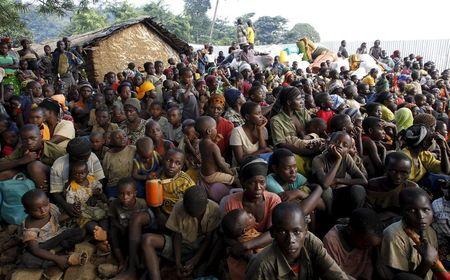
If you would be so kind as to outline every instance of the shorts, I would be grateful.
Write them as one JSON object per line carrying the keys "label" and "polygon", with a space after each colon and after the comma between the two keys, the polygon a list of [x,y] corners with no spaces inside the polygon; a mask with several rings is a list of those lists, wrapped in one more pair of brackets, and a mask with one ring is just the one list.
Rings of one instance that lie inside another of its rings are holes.
{"label": "shorts", "polygon": [[[182,242],[181,255],[181,261],[184,262],[192,258],[198,250],[203,242],[205,238],[205,236],[198,238],[197,240],[192,243],[186,243]],[[162,250],[159,254],[161,256],[169,260],[175,260],[173,242],[172,237],[168,235],[164,234],[164,246]]]}

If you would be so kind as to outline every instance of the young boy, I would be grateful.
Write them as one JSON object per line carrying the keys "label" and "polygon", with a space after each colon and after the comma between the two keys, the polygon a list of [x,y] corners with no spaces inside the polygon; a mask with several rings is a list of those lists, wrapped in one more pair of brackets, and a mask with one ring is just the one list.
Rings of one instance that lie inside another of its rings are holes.
{"label": "young boy", "polygon": [[360,208],[353,211],[348,225],[336,225],[327,233],[323,239],[324,246],[329,254],[343,270],[346,273],[354,279],[372,279],[375,265],[373,258],[376,251],[376,247],[380,244],[382,229],[376,212],[370,209],[364,208]]}
{"label": "young boy", "polygon": [[109,214],[111,227],[111,244],[114,255],[119,264],[119,271],[125,267],[125,258],[123,253],[128,243],[128,230],[131,218],[142,212],[146,212],[148,208],[145,200],[136,197],[137,192],[134,180],[130,177],[120,178],[117,184],[118,198],[112,201],[110,204]]}
{"label": "young boy", "polygon": [[145,135],[151,138],[152,139],[155,151],[162,157],[164,157],[167,151],[170,149],[175,147],[173,143],[171,141],[164,139],[163,133],[161,127],[157,122],[153,120],[149,120],[146,124],[145,129]]}
{"label": "young boy", "polygon": [[105,146],[105,138],[103,133],[99,132],[91,132],[91,133],[89,137],[91,144],[92,152],[97,156],[100,161],[102,161],[107,151],[109,150],[107,146]]}
{"label": "young boy", "polygon": [[315,117],[317,118],[310,119],[312,120],[310,121],[305,124],[305,131],[307,135],[306,135],[304,139],[307,140],[317,139],[321,138],[326,139],[328,138],[327,132],[327,125],[326,123],[323,119]]}
{"label": "young boy", "polygon": [[433,219],[433,213],[429,196],[422,188],[408,188],[401,191],[399,195],[399,201],[402,212],[402,220],[391,225],[384,230],[379,259],[380,264],[379,269],[380,275],[385,279],[394,279],[395,275],[402,273],[409,273],[427,280],[433,279],[432,267],[436,263],[438,255],[437,251],[438,247],[436,233],[430,226]]}
{"label": "young boy", "polygon": [[250,280],[269,279],[320,279],[348,279],[347,276],[325,250],[321,241],[315,236],[307,230],[307,226],[304,220],[304,215],[297,204],[288,202],[284,202],[277,205],[272,212],[272,225],[270,232],[274,242],[251,260],[246,272],[246,279]]}
{"label": "young boy", "polygon": [[105,176],[107,179],[107,185],[105,192],[109,198],[118,196],[117,184],[120,178],[127,177],[131,175],[133,166],[133,159],[135,155],[136,149],[135,145],[128,145],[128,138],[125,132],[121,129],[117,129],[111,133],[111,147],[106,153],[102,162],[103,169]]}
{"label": "young boy", "polygon": [[28,215],[22,225],[21,237],[25,247],[25,252],[21,257],[21,264],[27,268],[45,268],[56,265],[63,270],[69,266],[80,265],[84,265],[87,261],[87,253],[74,253],[70,255],[57,255],[49,250],[60,247],[65,250],[69,250],[73,249],[74,245],[83,241],[84,237],[84,232],[81,228],[62,229],[59,224],[59,219],[61,214],[57,206],[50,203],[48,198],[42,190],[38,189],[33,189],[24,194],[21,200],[26,212]]}
{"label": "young boy", "polygon": [[167,116],[169,124],[167,127],[167,131],[163,134],[167,135],[167,139],[171,141],[177,146],[182,140],[184,135],[183,134],[181,122],[181,113],[179,108],[177,107],[171,107],[167,112]]}
{"label": "young boy", "polygon": [[360,109],[361,105],[358,101],[354,100],[358,97],[358,93],[357,88],[354,84],[350,84],[352,85],[349,85],[344,88],[344,92],[346,99],[346,104],[349,108]]}
{"label": "young boy", "polygon": [[316,95],[315,101],[316,105],[320,108],[318,112],[317,111],[316,116],[324,120],[327,124],[328,126],[330,119],[334,116],[335,112],[331,110],[332,104],[331,98],[329,94],[324,92],[325,93],[320,93]]}
{"label": "young boy", "polygon": [[352,138],[345,132],[336,132],[332,134],[328,148],[322,154],[315,157],[312,162],[312,170],[317,182],[321,184],[324,189],[322,197],[330,214],[332,213],[336,217],[349,216],[354,209],[362,207],[365,201],[365,189],[361,186],[367,184],[367,180],[362,172],[355,163],[348,153],[352,145]]}
{"label": "young boy", "polygon": [[95,110],[95,123],[94,123],[92,128],[92,132],[101,132],[99,133],[111,132],[118,129],[118,125],[116,123],[112,123],[111,120],[111,116],[110,116],[108,107],[105,105],[98,107]]}
{"label": "young boy", "polygon": [[186,165],[187,169],[186,173],[196,182],[198,181],[199,170],[201,166],[201,160],[199,146],[200,141],[198,138],[198,134],[195,129],[195,121],[190,119],[186,119],[182,124],[184,137],[183,141],[179,144],[179,148],[184,151],[186,159]]}
{"label": "young boy", "polygon": [[133,161],[133,165],[132,176],[136,181],[137,185],[138,197],[145,198],[145,184],[147,180],[154,179],[159,168],[162,160],[160,156],[154,149],[153,142],[150,137],[142,137],[137,140],[136,145],[136,155]]}
{"label": "young boy", "polygon": [[418,187],[418,185],[408,179],[411,169],[411,161],[408,156],[401,152],[391,152],[386,156],[385,163],[385,175],[377,178],[370,179],[366,188],[367,194],[367,199],[373,209],[379,213],[380,219],[384,222],[388,224],[400,215],[400,207],[398,197],[399,193],[404,189]]}
{"label": "young boy", "polygon": [[40,107],[36,107],[31,110],[29,117],[29,123],[38,126],[41,132],[42,140],[46,141],[50,140],[50,131],[47,125],[45,124],[44,120],[44,112],[42,108]]}
{"label": "young boy", "polygon": [[144,254],[146,267],[150,273],[151,279],[157,280],[161,278],[157,250],[163,258],[176,261],[177,275],[182,278],[197,276],[195,270],[201,265],[205,264],[208,260],[203,257],[210,257],[211,247],[214,233],[221,221],[221,216],[218,205],[214,202],[208,199],[206,192],[202,187],[195,186],[187,190],[182,200],[176,203],[166,223],[166,227],[173,232],[173,236],[165,235],[148,234],[143,237],[142,247]]}
{"label": "young boy", "polygon": [[199,146],[202,164],[201,166],[200,175],[207,184],[220,183],[231,185],[235,182],[235,177],[233,172],[225,161],[221,155],[220,149],[214,141],[217,135],[216,124],[215,120],[208,116],[203,116],[197,119],[195,127],[201,139]]}
{"label": "young boy", "polygon": [[[158,123],[162,129],[163,133],[165,133],[170,125],[168,119],[162,115],[163,113],[163,107],[161,102],[153,101],[150,105],[150,117],[148,121],[152,120],[158,122]],[[166,138],[169,136],[166,134],[164,134],[164,137]]]}
{"label": "young boy", "polygon": [[375,177],[381,175],[384,168],[383,164],[386,154],[386,149],[381,142],[386,139],[386,134],[383,125],[384,122],[378,118],[369,116],[363,120],[362,126],[364,131],[364,136],[362,137],[363,155],[363,160],[369,177]]}

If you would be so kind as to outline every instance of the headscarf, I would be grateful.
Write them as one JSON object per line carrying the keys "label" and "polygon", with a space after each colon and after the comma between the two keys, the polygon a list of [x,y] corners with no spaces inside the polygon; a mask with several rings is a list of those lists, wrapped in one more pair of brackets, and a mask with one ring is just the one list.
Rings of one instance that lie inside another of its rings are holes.
{"label": "headscarf", "polygon": [[245,182],[250,179],[256,176],[267,176],[268,166],[267,162],[264,160],[260,158],[253,156],[248,156],[241,165],[240,167],[239,174],[239,178],[241,182]]}
{"label": "headscarf", "polygon": [[382,78],[378,80],[375,86],[375,91],[380,94],[382,93],[389,92],[389,84],[387,80],[387,79]]}
{"label": "headscarf", "polygon": [[429,131],[428,130],[425,126],[421,125],[413,125],[407,129],[404,135],[404,138],[407,145],[408,146],[413,148],[418,146],[425,140],[428,135]]}
{"label": "headscarf", "polygon": [[220,105],[223,109],[225,106],[225,99],[223,95],[219,94],[212,94],[208,100],[209,104]]}
{"label": "headscarf", "polygon": [[360,111],[358,109],[352,108],[346,108],[343,112],[343,114],[345,114],[349,116],[353,122],[357,119],[362,117]]}
{"label": "headscarf", "polygon": [[133,107],[137,110],[138,114],[141,110],[141,107],[140,102],[137,98],[130,98],[125,101],[124,106],[128,105]]}
{"label": "headscarf", "polygon": [[164,75],[167,76],[173,74],[173,70],[170,66],[169,68],[166,68],[163,72]]}
{"label": "headscarf", "polygon": [[434,116],[430,114],[424,113],[420,113],[414,117],[414,119],[413,124],[418,125],[422,125],[428,128],[434,128],[436,125],[436,120]]}
{"label": "headscarf", "polygon": [[229,105],[227,106],[233,107],[235,106],[237,101],[242,94],[241,93],[238,89],[234,88],[228,88],[224,93],[224,95],[226,102]]}
{"label": "headscarf", "polygon": [[68,107],[66,105],[66,99],[64,95],[62,94],[58,94],[51,96],[51,99],[58,102],[59,104],[63,109],[63,111],[67,111],[68,109]]}
{"label": "headscarf", "polygon": [[239,71],[239,73],[241,73],[245,70],[247,70],[251,71],[251,67],[250,64],[246,63],[247,62],[242,62],[238,69]]}
{"label": "headscarf", "polygon": [[413,117],[412,112],[409,108],[403,107],[395,112],[395,120],[397,128],[398,133],[399,132],[408,128],[413,125]]}
{"label": "headscarf", "polygon": [[345,103],[345,99],[344,99],[338,95],[334,94],[333,94],[331,95],[330,95],[332,106],[332,110],[337,110],[341,105]]}
{"label": "headscarf", "polygon": [[216,76],[212,75],[208,75],[205,80],[207,86],[210,87],[216,80]]}
{"label": "headscarf", "polygon": [[138,87],[137,88],[137,99],[141,100],[145,96],[146,92],[150,91],[155,89],[155,87],[153,83],[149,81],[146,81],[143,83]]}

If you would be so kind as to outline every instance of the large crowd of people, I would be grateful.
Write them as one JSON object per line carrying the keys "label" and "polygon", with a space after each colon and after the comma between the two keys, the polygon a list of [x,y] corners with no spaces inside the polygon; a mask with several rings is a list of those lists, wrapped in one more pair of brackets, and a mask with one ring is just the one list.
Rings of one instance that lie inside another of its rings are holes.
{"label": "large crowd of people", "polygon": [[[222,52],[217,57],[212,46],[163,61],[130,62],[124,71],[107,73],[101,83],[90,83],[86,76],[86,63],[82,46],[72,47],[68,38],[58,41],[56,50],[46,46],[44,56],[39,56],[30,46],[30,40],[21,40],[22,48],[16,51],[6,37],[0,43],[1,102],[0,107],[0,182],[2,228],[18,220],[18,231],[9,233],[11,241],[0,244],[0,251],[17,250],[16,268],[39,268],[80,266],[90,261],[88,252],[74,250],[74,245],[87,241],[96,246],[96,255],[113,255],[117,279],[161,279],[164,268],[170,267],[168,274],[182,278],[213,277],[223,279],[449,279],[450,249],[450,217],[448,120],[450,82],[448,69],[436,69],[435,64],[413,54],[403,57],[398,50],[388,57],[378,39],[369,51],[373,58],[392,67],[388,72],[375,68],[360,80],[346,68],[332,69],[330,60],[321,64],[318,72],[280,62],[277,56],[268,68],[261,68],[255,62],[254,41],[247,40],[248,31],[240,21],[238,25],[239,43],[229,47],[237,66],[230,66]],[[348,57],[344,40],[337,56]],[[20,196],[18,205],[8,204],[8,198]],[[20,193],[26,181],[34,186]],[[21,186],[13,189],[1,189],[9,184]],[[357,53],[367,53],[365,45]]]}

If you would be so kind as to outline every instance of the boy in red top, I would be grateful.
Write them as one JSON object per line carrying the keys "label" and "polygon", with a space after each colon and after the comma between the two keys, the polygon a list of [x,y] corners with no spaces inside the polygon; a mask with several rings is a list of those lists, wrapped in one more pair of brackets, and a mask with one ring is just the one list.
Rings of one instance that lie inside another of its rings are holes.
{"label": "boy in red top", "polygon": [[315,101],[316,105],[320,108],[318,112],[316,114],[317,117],[323,119],[329,126],[329,123],[330,119],[334,116],[335,112],[331,110],[332,104],[332,102],[329,94],[327,93],[321,93],[316,96]]}

